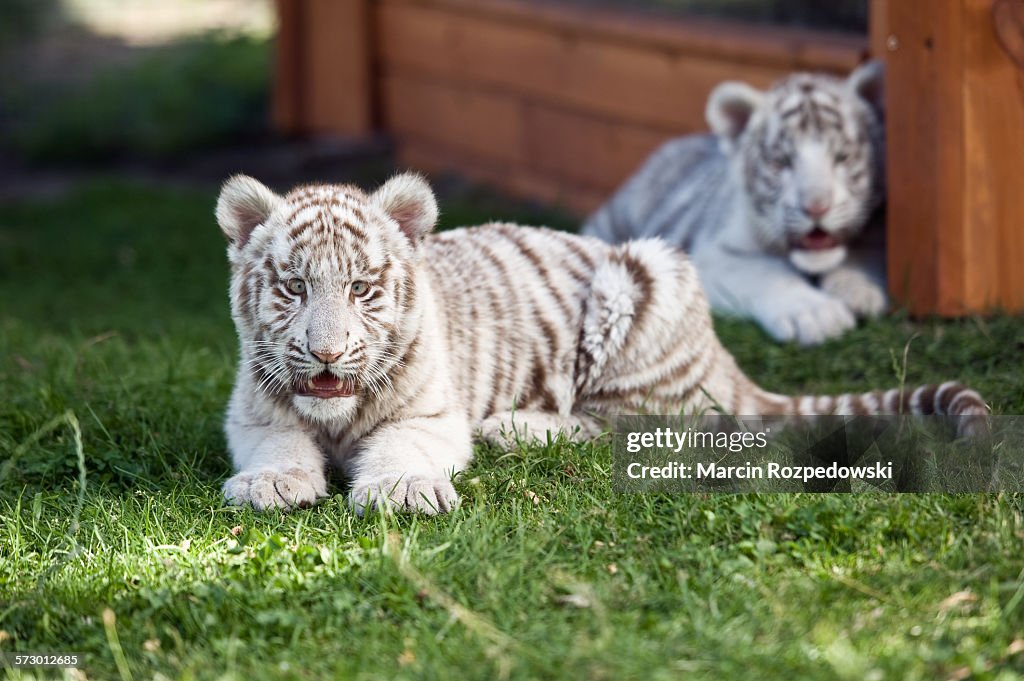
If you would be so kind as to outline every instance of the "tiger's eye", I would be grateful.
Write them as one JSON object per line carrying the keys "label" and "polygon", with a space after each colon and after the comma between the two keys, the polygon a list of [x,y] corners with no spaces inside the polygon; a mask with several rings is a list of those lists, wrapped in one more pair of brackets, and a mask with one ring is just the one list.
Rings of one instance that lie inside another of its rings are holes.
{"label": "tiger's eye", "polygon": [[307,288],[306,284],[303,280],[296,278],[291,278],[286,283],[286,287],[289,292],[295,295],[302,295],[306,293]]}
{"label": "tiger's eye", "polygon": [[845,152],[837,152],[834,157],[835,163],[843,163],[849,159],[849,154]]}
{"label": "tiger's eye", "polygon": [[792,164],[792,158],[788,155],[784,155],[776,158],[775,161],[775,165],[779,168],[783,169],[790,168]]}
{"label": "tiger's eye", "polygon": [[366,294],[369,290],[369,284],[364,281],[356,281],[351,284],[351,290],[354,296],[362,296]]}

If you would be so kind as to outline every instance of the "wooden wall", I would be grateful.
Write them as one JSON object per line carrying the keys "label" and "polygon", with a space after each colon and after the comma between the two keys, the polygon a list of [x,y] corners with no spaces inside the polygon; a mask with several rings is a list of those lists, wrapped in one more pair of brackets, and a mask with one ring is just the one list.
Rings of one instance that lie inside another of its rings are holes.
{"label": "wooden wall", "polygon": [[[285,130],[331,131],[324,121],[337,120],[334,133],[356,132],[363,117],[347,114],[329,102],[311,103],[309,93],[323,89],[331,81],[312,66],[328,61],[340,69],[346,62],[341,52],[369,55],[370,90],[364,90],[365,79],[351,79],[344,100],[365,100],[379,126],[394,137],[401,163],[429,171],[453,171],[517,195],[559,204],[581,215],[593,209],[632,172],[657,145],[672,135],[704,130],[704,104],[712,86],[725,79],[741,79],[760,87],[795,69],[846,72],[866,54],[866,38],[795,30],[739,27],[704,21],[665,21],[648,16],[518,0],[278,0],[282,25],[281,74],[277,88],[278,111],[291,111],[297,83],[305,83],[305,113],[279,122]],[[289,64],[288,36],[295,34],[294,25],[307,37],[299,42],[303,54],[336,52],[336,57],[312,56],[300,67]],[[287,13],[302,5],[305,15],[298,21]],[[338,19],[342,13],[354,18],[346,24]],[[333,91],[343,75],[334,73]]]}
{"label": "wooden wall", "polygon": [[514,193],[559,203],[581,214],[594,209],[656,146],[670,136],[704,129],[704,103],[712,87],[723,80],[739,78],[762,87],[795,67],[844,71],[856,63],[865,50],[862,41],[845,37],[832,43],[808,33],[723,30],[720,25],[671,23],[566,7],[548,3],[541,11],[524,3],[493,0],[382,0],[377,3],[377,55],[385,126],[396,135],[401,160],[421,168],[454,170],[490,182]]}
{"label": "wooden wall", "polygon": [[281,130],[358,135],[384,131],[394,139],[401,164],[430,172],[454,172],[524,197],[561,205],[582,216],[598,206],[658,144],[670,136],[705,130],[703,107],[713,85],[734,78],[762,87],[791,70],[849,71],[870,52],[886,57],[889,140],[889,268],[891,293],[914,313],[957,314],[994,307],[1024,310],[1024,159],[1024,78],[1003,44],[1024,45],[1024,33],[1005,26],[1020,14],[1013,0],[871,0],[871,37],[688,20],[664,20],[622,11],[602,11],[529,0],[278,0],[280,29],[274,111]]}

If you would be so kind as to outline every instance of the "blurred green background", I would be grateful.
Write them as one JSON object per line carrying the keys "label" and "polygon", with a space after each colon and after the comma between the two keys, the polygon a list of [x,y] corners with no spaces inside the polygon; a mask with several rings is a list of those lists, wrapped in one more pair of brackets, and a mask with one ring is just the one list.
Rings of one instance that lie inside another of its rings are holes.
{"label": "blurred green background", "polygon": [[0,8],[0,128],[3,151],[29,163],[60,162],[94,163],[135,158],[161,159],[209,147],[252,140],[269,134],[268,99],[272,77],[271,60],[274,23],[272,3],[266,0],[178,0],[170,3],[147,0],[6,0]]}

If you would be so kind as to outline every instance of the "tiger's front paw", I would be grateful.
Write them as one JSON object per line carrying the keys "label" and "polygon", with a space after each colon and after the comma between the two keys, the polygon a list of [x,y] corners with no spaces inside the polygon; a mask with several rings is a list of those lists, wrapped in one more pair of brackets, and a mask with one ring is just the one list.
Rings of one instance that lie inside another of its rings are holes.
{"label": "tiger's front paw", "polygon": [[856,320],[852,311],[843,301],[819,291],[809,288],[805,291],[795,291],[788,294],[785,299],[773,301],[758,313],[758,319],[769,334],[779,341],[794,341],[801,345],[815,345],[839,336],[856,325]]}
{"label": "tiger's front paw", "polygon": [[413,511],[430,515],[449,512],[458,505],[459,497],[450,479],[442,477],[405,476],[397,475],[372,476],[357,478],[353,484],[349,497],[350,504],[359,516],[374,510],[386,512],[399,511]]}
{"label": "tiger's front paw", "polygon": [[841,268],[822,276],[821,288],[824,292],[842,301],[859,317],[873,318],[878,316],[886,310],[888,302],[886,294],[882,287],[863,272],[855,269]]}
{"label": "tiger's front paw", "polygon": [[299,468],[292,468],[285,471],[273,471],[241,472],[228,479],[223,486],[223,493],[228,503],[234,505],[250,505],[257,510],[264,510],[275,507],[290,510],[297,508],[307,508],[313,505],[317,499],[327,495],[326,480],[321,473],[311,473]]}

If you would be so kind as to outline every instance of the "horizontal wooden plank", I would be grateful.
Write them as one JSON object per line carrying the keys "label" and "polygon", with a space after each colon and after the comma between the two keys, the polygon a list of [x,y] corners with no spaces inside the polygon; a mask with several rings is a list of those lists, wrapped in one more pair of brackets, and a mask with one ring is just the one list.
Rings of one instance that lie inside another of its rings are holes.
{"label": "horizontal wooden plank", "polygon": [[763,88],[790,71],[790,67],[735,62],[691,52],[685,45],[658,48],[612,40],[588,39],[570,31],[556,32],[541,24],[505,23],[469,12],[459,13],[420,3],[386,0],[380,4],[376,22],[379,60],[386,68],[419,73],[451,81],[502,88],[568,108],[675,130],[692,130],[703,117],[705,102],[712,88],[724,80],[741,79]]}
{"label": "horizontal wooden plank", "polygon": [[525,126],[529,163],[532,168],[546,175],[564,177],[572,183],[592,188],[608,195],[636,170],[648,155],[669,137],[661,130],[587,116],[537,103],[525,107]]}
{"label": "horizontal wooden plank", "polygon": [[382,78],[382,112],[386,127],[400,135],[413,135],[439,146],[446,145],[456,151],[466,152],[505,163],[522,163],[526,157],[527,147],[523,129],[522,103],[517,99],[471,89],[448,86],[420,78],[394,74]]}
{"label": "horizontal wooden plank", "polygon": [[451,173],[491,187],[517,197],[541,202],[579,216],[581,220],[599,207],[605,198],[604,194],[585,187],[575,186],[563,177],[546,176],[540,172],[512,164],[498,162],[493,159],[454,150],[451,146],[434,144],[429,140],[418,138],[414,135],[399,135],[396,140],[399,162],[404,167],[432,174]]}
{"label": "horizontal wooden plank", "polygon": [[581,114],[517,96],[425,79],[414,75],[390,74],[383,79],[383,109],[388,126],[394,130],[496,162],[513,164],[549,177],[565,178],[569,183],[609,194],[659,145],[669,136],[665,131]]}
{"label": "horizontal wooden plank", "polygon": [[779,26],[742,24],[735,21],[661,14],[634,9],[593,6],[582,7],[565,3],[530,0],[388,0],[394,4],[428,7],[454,14],[478,18],[510,26],[524,25],[581,39],[588,38],[658,50],[682,51],[688,54],[709,56],[720,60],[774,67],[785,70],[820,70],[846,72],[862,60],[868,49],[866,37],[856,34]]}

